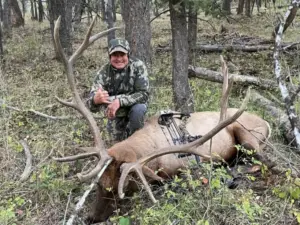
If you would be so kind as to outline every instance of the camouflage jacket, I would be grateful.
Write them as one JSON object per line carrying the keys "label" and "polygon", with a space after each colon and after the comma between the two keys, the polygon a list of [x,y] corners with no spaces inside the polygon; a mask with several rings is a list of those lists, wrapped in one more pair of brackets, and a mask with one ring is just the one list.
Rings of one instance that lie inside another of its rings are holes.
{"label": "camouflage jacket", "polygon": [[109,95],[111,100],[118,98],[120,101],[120,107],[116,114],[117,117],[127,116],[130,108],[129,107],[137,103],[142,103],[147,104],[149,96],[149,83],[147,69],[145,65],[141,60],[135,59],[130,58],[128,65],[124,69],[120,70],[115,69],[110,63],[103,66],[97,73],[90,93],[90,97],[87,102],[89,107],[92,112],[98,112],[102,107],[107,105],[105,104],[95,105],[93,102],[93,97],[97,90],[100,88],[107,91]]}

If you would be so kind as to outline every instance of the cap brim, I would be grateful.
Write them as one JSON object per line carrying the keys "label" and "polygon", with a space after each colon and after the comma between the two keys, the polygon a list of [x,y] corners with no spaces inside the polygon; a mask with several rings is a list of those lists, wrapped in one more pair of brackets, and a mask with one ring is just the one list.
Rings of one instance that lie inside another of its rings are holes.
{"label": "cap brim", "polygon": [[128,51],[122,47],[120,46],[118,46],[114,48],[110,51],[109,55],[110,54],[111,54],[115,52],[122,52],[126,54],[128,53]]}

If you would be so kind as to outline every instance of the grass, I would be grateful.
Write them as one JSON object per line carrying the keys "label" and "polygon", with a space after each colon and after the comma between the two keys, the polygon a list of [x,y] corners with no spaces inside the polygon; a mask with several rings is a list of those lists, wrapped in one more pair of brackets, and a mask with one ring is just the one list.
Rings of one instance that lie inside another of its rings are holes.
{"label": "grass", "polygon": [[[21,224],[25,225],[40,224],[63,224],[68,199],[71,198],[67,217],[84,190],[84,186],[77,181],[75,174],[95,163],[84,161],[60,164],[53,161],[52,156],[70,155],[75,154],[74,146],[79,145],[86,146],[91,145],[92,140],[86,124],[74,110],[62,106],[56,102],[54,96],[66,99],[71,97],[62,65],[53,58],[54,54],[50,35],[49,24],[29,21],[25,28],[15,29],[11,38],[5,40],[5,66],[0,75],[0,97],[6,102],[0,109],[0,161],[0,224]],[[133,207],[125,217],[129,217],[138,224],[166,224],[197,224],[297,224],[298,216],[300,219],[299,198],[289,187],[298,190],[297,182],[288,174],[269,181],[267,177],[257,177],[254,182],[248,177],[245,185],[235,190],[230,190],[220,182],[220,175],[227,173],[222,169],[213,172],[214,187],[198,182],[212,172],[207,167],[191,176],[187,170],[188,178],[183,181],[180,177],[172,183],[157,191],[160,201],[156,206],[151,204],[143,191],[131,200]],[[207,17],[212,25],[199,21],[198,29],[199,43],[215,40],[219,43],[237,39],[243,35],[270,38],[275,14],[266,10],[264,14],[256,15],[251,19],[232,15],[229,23]],[[170,53],[156,54],[150,76],[151,84],[151,100],[148,115],[152,115],[163,109],[173,109],[171,82],[172,62]],[[87,94],[96,70],[107,61],[106,40],[102,39],[97,42],[83,54],[76,64],[76,76],[78,89],[83,96]],[[274,80],[272,51],[255,53],[227,52],[222,53],[238,68],[236,72],[240,74],[248,74]],[[218,110],[221,85],[193,78],[190,82],[195,98],[195,110]],[[290,163],[299,168],[299,156],[295,155],[283,141],[280,131],[276,127],[276,118],[267,117],[273,126],[274,133],[272,142],[275,150],[265,152],[284,167],[288,167]],[[165,15],[152,22],[153,47],[170,43],[171,37],[169,18]],[[26,139],[33,157],[33,172],[29,180],[22,183],[18,181],[25,166],[25,158],[19,140]],[[220,65],[219,54],[209,54],[199,53],[193,65],[219,70]],[[234,86],[229,104],[232,107],[238,107],[243,96],[243,87]],[[75,119],[56,121],[38,116],[28,111],[30,108],[54,116],[75,116]],[[74,47],[79,46],[87,28],[86,24],[82,24],[74,34]],[[296,41],[300,31],[295,24],[285,35],[285,41]],[[286,68],[293,68],[294,73],[300,72],[298,66],[290,55],[286,53],[284,60]],[[268,114],[250,103],[249,109],[261,115]],[[228,27],[229,32],[224,35],[217,33],[221,24]],[[262,191],[252,190],[259,181],[268,188]],[[93,197],[90,197],[81,215],[86,215]],[[106,137],[103,121],[99,118],[99,123],[103,137]],[[95,32],[104,30],[104,24],[96,23]],[[14,106],[22,111],[11,110],[8,106]],[[287,159],[282,161],[282,155]],[[118,215],[115,220],[120,221]]]}

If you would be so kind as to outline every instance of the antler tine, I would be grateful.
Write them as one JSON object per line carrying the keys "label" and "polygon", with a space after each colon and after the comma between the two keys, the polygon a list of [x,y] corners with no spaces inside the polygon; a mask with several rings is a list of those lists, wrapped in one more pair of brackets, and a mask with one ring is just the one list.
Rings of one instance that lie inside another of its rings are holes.
{"label": "antler tine", "polygon": [[138,163],[139,161],[131,163],[126,163],[122,169],[122,173],[119,182],[118,189],[118,193],[120,198],[123,199],[125,195],[123,191],[124,187],[125,180],[129,173],[133,170],[135,170],[136,173],[140,178],[153,203],[156,203],[157,201],[154,196],[148,183],[142,171],[142,166],[147,162],[142,162]]}
{"label": "antler tine", "polygon": [[228,75],[228,68],[226,63],[222,55],[220,55],[220,58],[222,66],[223,82],[222,91],[222,95],[220,103],[220,109],[221,107],[220,114],[220,120],[219,122],[223,121],[226,117],[228,103],[229,95],[230,92],[233,84],[233,80],[231,76],[230,78]]}
{"label": "antler tine", "polygon": [[81,182],[84,182],[94,177],[100,172],[104,165],[105,163],[108,166],[112,160],[112,158],[107,159],[101,158],[96,167],[90,171],[90,172],[86,174],[78,173],[77,176]]}
{"label": "antler tine", "polygon": [[232,123],[238,118],[239,118],[246,109],[250,96],[250,88],[248,88],[246,96],[239,110],[231,117],[221,122],[215,127],[205,135],[199,139],[187,144],[182,145],[178,146],[174,146],[171,148],[164,148],[159,150],[140,159],[136,162],[132,163],[127,163],[121,167],[123,170],[119,181],[118,190],[119,197],[122,198],[124,197],[124,190],[123,192],[125,180],[129,173],[133,170],[135,170],[145,186],[148,193],[154,204],[156,201],[150,188],[149,185],[144,176],[141,169],[145,164],[153,159],[163,155],[175,153],[191,153],[206,158],[211,158],[211,156],[205,155],[198,151],[197,152],[197,147],[201,145],[218,133],[218,132]]}
{"label": "antler tine", "polygon": [[68,61],[61,45],[61,43],[59,37],[59,29],[61,20],[61,16],[59,16],[55,24],[54,29],[54,40],[56,47],[56,49],[60,55],[60,56],[62,59],[65,66],[67,66],[68,62]]}
{"label": "antler tine", "polygon": [[77,109],[76,105],[72,102],[68,102],[61,99],[56,96],[55,95],[56,100],[62,104],[68,107],[70,107],[76,109]]}
{"label": "antler tine", "polygon": [[91,37],[90,36],[96,20],[98,18],[96,17],[95,17],[92,22],[89,28],[84,40],[81,45],[71,57],[69,60],[72,64],[75,62],[79,55],[81,55],[83,51],[97,40],[102,37],[109,33],[110,32],[119,29],[121,29],[121,27],[114,27],[106,30],[102,32],[96,34]]}
{"label": "antler tine", "polygon": [[77,59],[89,45],[89,39],[97,17],[94,17],[94,18],[85,36],[85,38],[80,46],[70,58],[69,61],[71,64],[75,63],[75,62]]}
{"label": "antler tine", "polygon": [[59,162],[63,162],[74,161],[79,159],[83,159],[93,156],[97,156],[95,157],[100,158],[100,156],[98,152],[90,152],[88,153],[79,154],[72,156],[65,157],[61,158],[58,158],[54,157],[53,159]]}

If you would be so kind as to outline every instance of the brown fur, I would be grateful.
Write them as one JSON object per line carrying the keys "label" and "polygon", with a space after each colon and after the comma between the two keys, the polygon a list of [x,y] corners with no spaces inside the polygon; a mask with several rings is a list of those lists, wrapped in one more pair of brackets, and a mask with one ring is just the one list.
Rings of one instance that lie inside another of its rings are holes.
{"label": "brown fur", "polygon": [[[107,169],[100,180],[92,215],[89,217],[89,221],[97,222],[105,220],[112,214],[114,208],[105,197],[113,194],[108,192],[104,188],[112,187],[115,198],[117,195],[117,187],[120,176],[120,167],[123,162],[132,162],[157,150],[166,147],[170,145],[158,122],[157,124],[158,117],[151,117],[142,129],[136,132],[126,140],[116,144],[108,150],[108,154],[114,158],[114,162]],[[212,138],[212,147],[211,152],[216,158],[220,157],[225,160],[229,160],[237,154],[237,150],[234,146],[237,144],[241,144],[250,149],[255,149],[259,151],[264,147],[264,141],[270,136],[270,131],[268,123],[259,117],[250,113],[244,112],[238,120],[221,131]],[[146,175],[150,173],[154,176],[154,171],[160,170],[157,177],[157,180],[164,178],[171,177],[178,173],[178,169],[185,167],[188,162],[186,158],[178,158],[173,154],[162,156],[151,161],[143,171]],[[191,115],[186,124],[186,128],[191,135],[204,135],[218,124],[220,112],[199,112]],[[196,149],[206,155],[210,155],[210,141],[208,141]],[[227,113],[227,117],[232,116],[238,109],[228,109]],[[130,181],[126,189],[134,189]]]}

